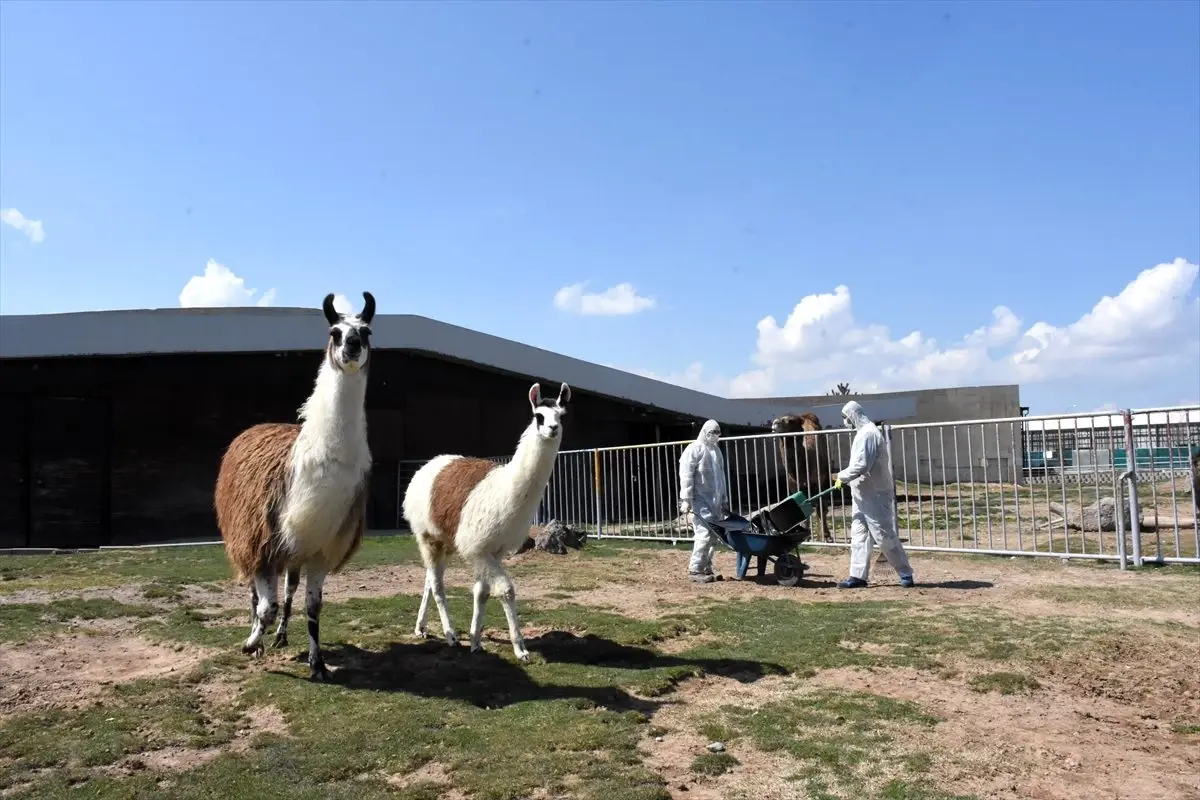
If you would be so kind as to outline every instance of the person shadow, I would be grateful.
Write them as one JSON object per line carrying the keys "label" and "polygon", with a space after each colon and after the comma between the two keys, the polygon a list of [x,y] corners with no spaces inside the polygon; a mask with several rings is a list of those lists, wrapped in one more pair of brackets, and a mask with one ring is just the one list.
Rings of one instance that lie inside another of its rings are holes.
{"label": "person shadow", "polygon": [[957,590],[968,590],[987,589],[994,588],[995,584],[989,581],[964,579],[935,582],[922,582],[918,580],[916,586],[920,588],[946,589]]}
{"label": "person shadow", "polygon": [[[333,643],[324,650],[325,661],[332,670],[330,683],[353,690],[401,692],[423,697],[455,700],[490,710],[532,700],[571,700],[583,707],[601,707],[616,711],[638,711],[650,717],[664,702],[636,696],[618,685],[579,685],[535,680],[523,665],[487,650],[471,654],[466,644],[451,648],[438,639],[416,642],[391,642],[377,650],[346,643]],[[526,639],[527,648],[550,664],[568,664],[610,667],[636,671],[683,668],[665,678],[668,684],[690,675],[713,675],[750,683],[770,674],[787,675],[791,671],[777,664],[749,659],[688,657],[664,654],[649,648],[623,644],[591,634],[581,636],[561,630]],[[282,670],[277,673],[300,680],[304,678]],[[296,655],[295,661],[307,661],[306,651]]]}

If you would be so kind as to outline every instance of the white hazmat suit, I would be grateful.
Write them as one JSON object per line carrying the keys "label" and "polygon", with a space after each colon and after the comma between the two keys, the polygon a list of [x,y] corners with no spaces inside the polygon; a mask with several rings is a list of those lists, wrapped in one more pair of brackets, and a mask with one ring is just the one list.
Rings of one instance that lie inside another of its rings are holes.
{"label": "white hazmat suit", "polygon": [[680,494],[680,513],[693,512],[694,545],[689,564],[690,577],[701,582],[708,582],[715,579],[712,567],[713,554],[715,547],[713,524],[723,521],[728,501],[725,464],[719,447],[720,427],[716,421],[710,419],[703,424],[698,438],[684,449],[679,462]]}
{"label": "white hazmat suit", "polygon": [[912,585],[912,568],[898,536],[893,504],[895,488],[883,433],[867,416],[858,402],[848,401],[842,409],[844,424],[855,431],[848,466],[837,474],[837,483],[850,484],[852,507],[850,578],[838,585],[843,588],[855,588],[867,585],[872,547],[877,544],[906,587]]}

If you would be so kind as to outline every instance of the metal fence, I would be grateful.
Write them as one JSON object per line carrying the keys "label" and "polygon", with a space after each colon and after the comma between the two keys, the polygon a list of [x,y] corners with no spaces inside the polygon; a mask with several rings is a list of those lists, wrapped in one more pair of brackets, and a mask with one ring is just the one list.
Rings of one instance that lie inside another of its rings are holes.
{"label": "metal fence", "polygon": [[[885,426],[889,460],[896,483],[895,510],[899,531],[909,550],[1108,559],[1140,565],[1143,561],[1200,563],[1196,470],[1200,447],[1200,405],[1087,416],[1064,415]],[[678,513],[679,459],[688,441],[648,445],[560,452],[533,525],[559,520],[599,538],[649,539],[676,542],[692,540],[691,519]],[[745,515],[780,501],[798,487],[812,493],[832,485],[833,475],[848,462],[852,431],[834,430],[722,438],[732,512]],[[849,493],[845,486],[812,521],[813,546],[848,546],[851,515]],[[419,462],[402,470],[398,499]]]}

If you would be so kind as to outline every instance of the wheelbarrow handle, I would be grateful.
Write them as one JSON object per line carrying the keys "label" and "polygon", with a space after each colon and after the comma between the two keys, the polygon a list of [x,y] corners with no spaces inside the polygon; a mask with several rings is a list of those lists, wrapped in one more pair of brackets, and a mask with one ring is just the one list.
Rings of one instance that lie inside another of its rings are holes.
{"label": "wheelbarrow handle", "polygon": [[835,486],[831,486],[826,489],[807,499],[811,502],[811,501],[818,499],[825,495],[832,493],[837,487]]}

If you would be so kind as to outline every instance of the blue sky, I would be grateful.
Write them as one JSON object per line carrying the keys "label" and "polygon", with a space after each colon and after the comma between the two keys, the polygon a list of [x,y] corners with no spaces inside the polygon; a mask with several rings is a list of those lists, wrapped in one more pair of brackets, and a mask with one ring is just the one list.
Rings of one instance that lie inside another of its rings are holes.
{"label": "blue sky", "polygon": [[[330,290],[356,299],[369,288],[383,313],[417,313],[722,394],[820,393],[843,379],[864,390],[1017,381],[1034,412],[1200,401],[1200,7],[1195,3],[416,3],[31,3],[12,0],[0,17],[0,310],[5,314],[180,305],[182,290],[190,302],[313,306]],[[258,292],[238,295],[230,273]]]}

